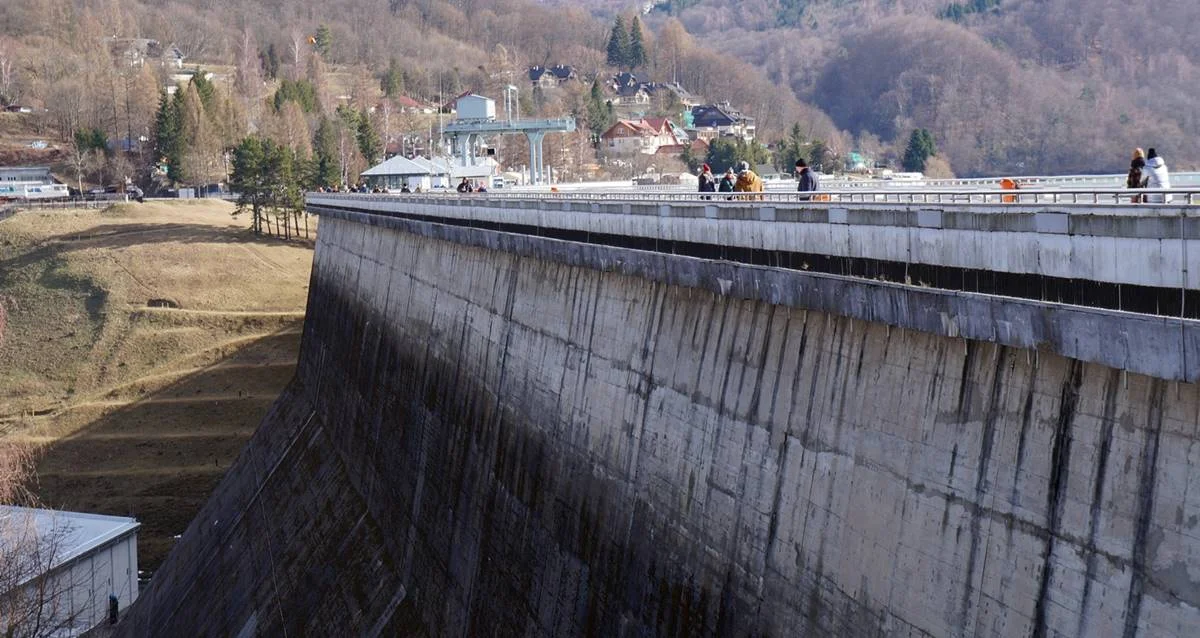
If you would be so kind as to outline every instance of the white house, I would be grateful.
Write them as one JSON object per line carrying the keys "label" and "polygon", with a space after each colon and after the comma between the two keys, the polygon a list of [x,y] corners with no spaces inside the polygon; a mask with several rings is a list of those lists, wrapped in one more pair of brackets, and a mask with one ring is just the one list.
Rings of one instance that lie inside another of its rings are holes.
{"label": "white house", "polygon": [[[114,600],[119,610],[124,610],[136,600],[138,593],[137,532],[140,523],[131,518],[6,506],[0,506],[0,573],[8,578],[0,581],[0,596],[14,602],[23,613],[34,613],[41,626],[64,638],[78,636],[104,622]],[[10,620],[0,615],[0,635],[19,628],[3,626]]]}
{"label": "white house", "polygon": [[619,120],[600,136],[602,148],[610,155],[628,155],[636,153],[654,154],[662,147],[679,146],[686,140],[680,140],[673,125],[664,118],[645,118],[637,120]]}

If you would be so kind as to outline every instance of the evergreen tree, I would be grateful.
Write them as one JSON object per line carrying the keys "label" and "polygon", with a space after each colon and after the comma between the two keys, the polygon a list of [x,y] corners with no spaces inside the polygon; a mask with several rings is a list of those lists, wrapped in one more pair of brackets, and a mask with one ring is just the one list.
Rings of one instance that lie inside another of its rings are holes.
{"label": "evergreen tree", "polygon": [[701,166],[705,162],[705,158],[697,156],[692,150],[691,146],[689,144],[680,155],[680,159],[688,168],[689,172],[696,172]]}
{"label": "evergreen tree", "polygon": [[607,64],[619,68],[628,66],[630,39],[629,34],[625,27],[623,17],[617,16],[614,23],[607,46]]}
{"label": "evergreen tree", "polygon": [[714,139],[710,144],[705,161],[716,171],[723,171],[728,168],[732,168],[736,171],[739,163],[743,161],[749,163],[751,168],[770,162],[770,151],[760,143],[756,141],[748,142],[739,138],[722,137]]}
{"label": "evergreen tree", "polygon": [[636,15],[633,19],[629,32],[629,41],[625,63],[631,70],[645,66],[648,61],[640,19]]}
{"label": "evergreen tree", "polygon": [[586,107],[586,115],[589,130],[593,137],[593,142],[598,142],[598,138],[613,124],[614,119],[612,106],[606,100],[598,79],[593,81]]}
{"label": "evergreen tree", "polygon": [[788,136],[778,145],[778,149],[775,155],[775,167],[782,172],[789,173],[793,171],[796,160],[803,158],[810,163],[814,160],[810,155],[811,150],[803,135],[801,127],[798,123],[794,123],[789,132]]}
{"label": "evergreen tree", "polygon": [[285,78],[280,84],[273,98],[272,103],[276,111],[280,111],[286,101],[295,101],[305,113],[311,113],[319,111],[319,105],[316,88],[310,81],[303,79],[293,81]]}
{"label": "evergreen tree", "polygon": [[364,108],[358,116],[356,138],[360,152],[369,166],[377,163],[383,151],[379,135],[375,130],[368,113]]}
{"label": "evergreen tree", "polygon": [[197,92],[205,110],[210,111],[212,110],[216,93],[216,87],[207,77],[207,73],[202,69],[197,69],[190,81],[190,86],[194,86]]}
{"label": "evergreen tree", "polygon": [[172,183],[182,180],[181,165],[182,146],[181,133],[180,110],[182,102],[179,91],[174,99],[164,91],[160,95],[159,108],[155,118],[154,135],[155,147],[159,162],[165,165],[165,169],[168,180]]}
{"label": "evergreen tree", "polygon": [[274,234],[289,238],[292,234],[291,219],[298,219],[303,210],[303,202],[296,167],[296,158],[290,150],[269,140],[256,137],[247,137],[234,149],[231,185],[240,193],[234,215],[250,212],[251,216],[251,228],[257,234],[272,233],[270,222],[275,221]]}
{"label": "evergreen tree", "polygon": [[340,181],[341,173],[341,167],[339,159],[338,138],[334,123],[326,117],[322,116],[314,136],[313,146],[314,154],[312,172],[308,185],[313,188],[320,187],[329,187],[335,185]]}
{"label": "evergreen tree", "polygon": [[264,209],[268,205],[269,193],[265,172],[265,145],[271,142],[254,137],[247,137],[235,149],[233,155],[233,172],[230,182],[231,187],[240,194],[234,215],[249,212],[251,216],[251,228],[255,234],[261,234]]}
{"label": "evergreen tree", "polygon": [[264,52],[259,53],[263,71],[267,78],[273,80],[277,79],[281,64],[280,58],[274,43],[270,43]]}
{"label": "evergreen tree", "polygon": [[912,130],[902,161],[904,171],[917,172],[924,172],[928,158],[937,154],[932,134],[927,130],[922,128]]}
{"label": "evergreen tree", "polygon": [[380,87],[384,94],[389,98],[394,98],[401,95],[404,91],[404,76],[397,60],[392,58],[387,69],[381,76]]}
{"label": "evergreen tree", "polygon": [[79,129],[74,133],[75,147],[83,151],[97,151],[104,154],[109,154],[108,142],[107,135],[100,129],[92,128],[94,129]]}
{"label": "evergreen tree", "polygon": [[330,52],[332,47],[333,37],[331,30],[327,25],[321,24],[318,28],[314,37],[313,42],[318,53],[324,58],[328,58]]}

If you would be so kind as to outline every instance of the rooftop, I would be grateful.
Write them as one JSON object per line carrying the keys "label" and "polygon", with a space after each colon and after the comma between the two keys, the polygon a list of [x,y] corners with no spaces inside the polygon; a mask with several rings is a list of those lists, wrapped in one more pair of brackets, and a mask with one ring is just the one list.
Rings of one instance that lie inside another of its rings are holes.
{"label": "rooftop", "polygon": [[[0,506],[0,528],[32,525],[39,538],[54,538],[59,545],[54,567],[64,564],[135,532],[140,526],[136,519],[124,517],[9,506]],[[0,534],[0,546],[12,542]]]}

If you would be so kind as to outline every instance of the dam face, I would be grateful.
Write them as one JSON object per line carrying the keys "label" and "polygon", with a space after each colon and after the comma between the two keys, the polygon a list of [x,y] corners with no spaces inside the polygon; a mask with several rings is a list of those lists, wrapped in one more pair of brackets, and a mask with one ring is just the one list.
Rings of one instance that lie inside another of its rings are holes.
{"label": "dam face", "polygon": [[986,299],[812,273],[599,246],[345,211],[323,210],[300,364],[295,380],[118,630],[120,635],[741,636],[1191,636],[1200,628],[1200,489],[1197,387],[1188,382],[1110,368],[1111,335],[1124,335],[1125,353],[1141,339],[1180,339],[1179,357],[1197,340],[1192,323],[1002,299]]}

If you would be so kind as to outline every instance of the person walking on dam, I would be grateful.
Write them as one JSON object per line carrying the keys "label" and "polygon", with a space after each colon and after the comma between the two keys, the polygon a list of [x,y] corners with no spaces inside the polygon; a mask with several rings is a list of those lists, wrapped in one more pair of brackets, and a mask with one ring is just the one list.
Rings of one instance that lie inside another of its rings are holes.
{"label": "person walking on dam", "polygon": [[[1157,153],[1155,148],[1150,148],[1147,153],[1146,162],[1146,188],[1155,189],[1171,189],[1168,167],[1165,162]],[[1145,201],[1152,203],[1170,203],[1171,195],[1159,194],[1145,195]]]}
{"label": "person walking on dam", "polygon": [[[806,163],[805,159],[800,158],[796,160],[794,169],[798,176],[798,192],[805,193],[816,192],[819,188],[819,184],[817,176]],[[801,199],[810,199],[810,196],[802,196]]]}

